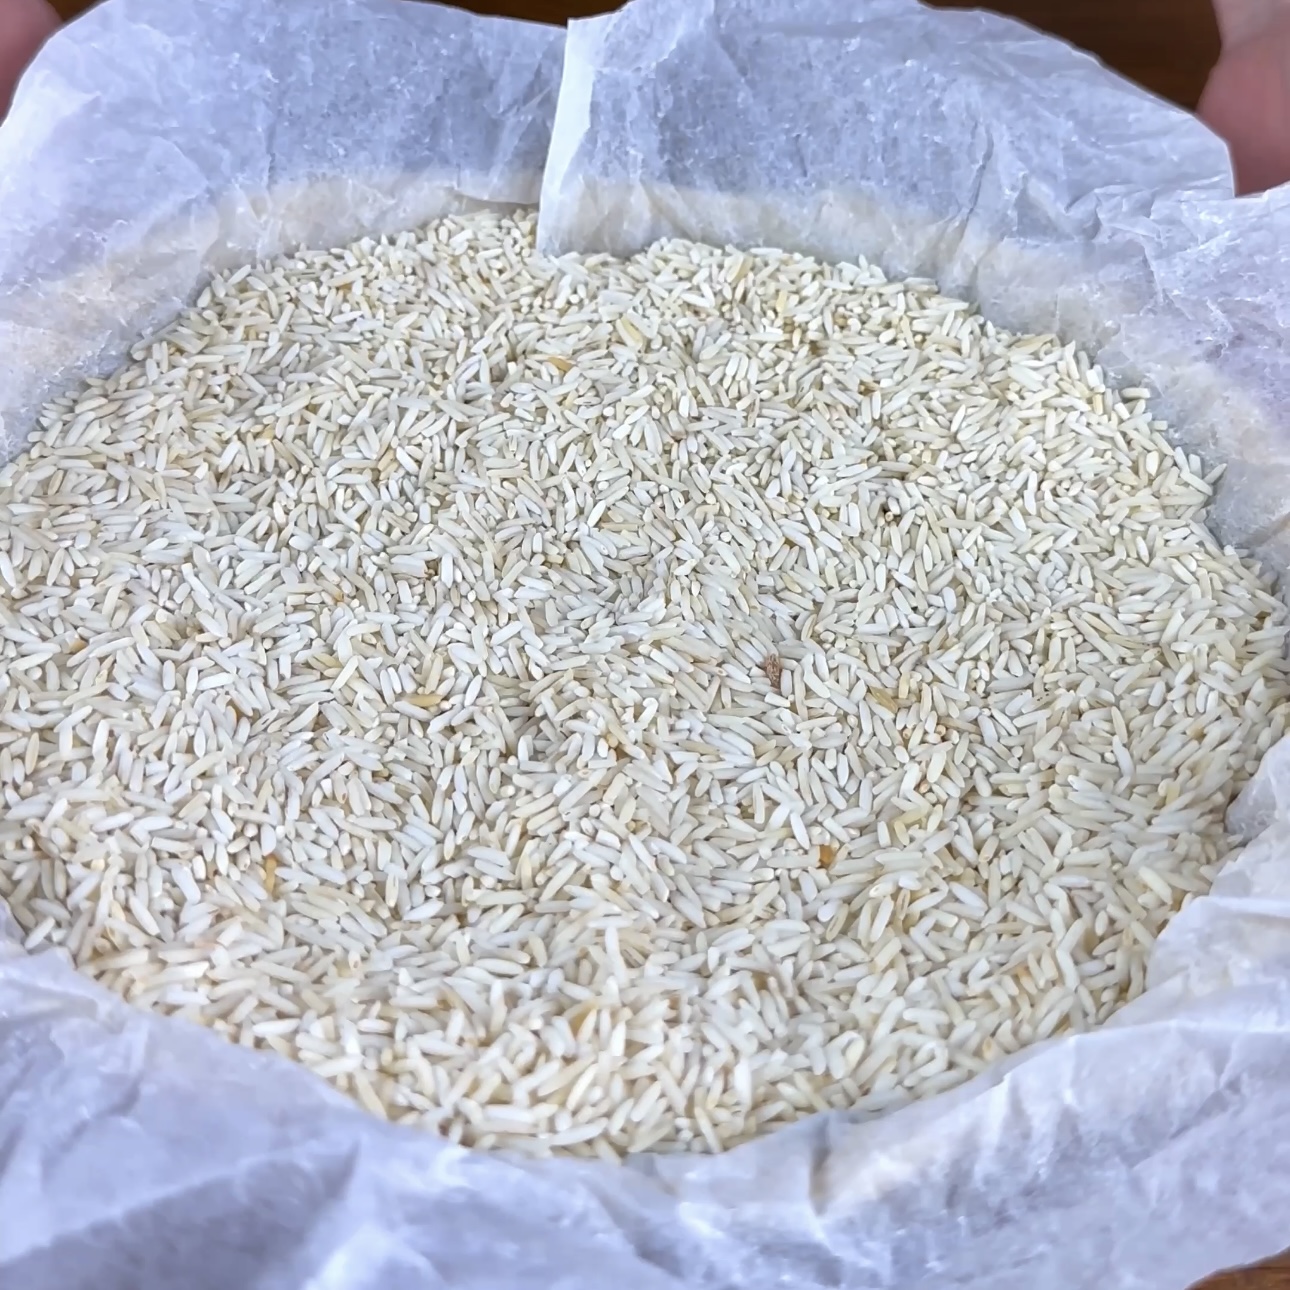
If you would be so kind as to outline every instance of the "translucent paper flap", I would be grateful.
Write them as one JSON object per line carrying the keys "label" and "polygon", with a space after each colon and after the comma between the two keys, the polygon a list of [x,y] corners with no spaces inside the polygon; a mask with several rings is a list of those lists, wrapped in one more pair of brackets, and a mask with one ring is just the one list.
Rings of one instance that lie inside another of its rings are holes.
{"label": "translucent paper flap", "polygon": [[1001,234],[1026,242],[1092,242],[1104,211],[1150,210],[1152,195],[1195,191],[1230,196],[1224,147],[1191,117],[1106,72],[1091,58],[1014,22],[985,13],[933,11],[907,0],[754,3],[750,0],[642,0],[619,13],[571,25],[557,128],[543,190],[542,239],[547,249],[602,249],[622,254],[678,232],[722,243],[755,241],[776,225],[791,233],[795,248],[830,257],[876,253],[894,273],[919,274],[996,244]]}
{"label": "translucent paper flap", "polygon": [[54,38],[25,78],[0,136],[0,347],[7,359],[0,377],[0,442],[11,456],[29,429],[36,407],[74,378],[117,362],[127,345],[171,317],[214,271],[296,246],[337,244],[365,234],[396,231],[476,203],[521,204],[536,201],[558,86],[562,32],[543,26],[478,18],[450,9],[390,0],[184,0],[111,0]]}

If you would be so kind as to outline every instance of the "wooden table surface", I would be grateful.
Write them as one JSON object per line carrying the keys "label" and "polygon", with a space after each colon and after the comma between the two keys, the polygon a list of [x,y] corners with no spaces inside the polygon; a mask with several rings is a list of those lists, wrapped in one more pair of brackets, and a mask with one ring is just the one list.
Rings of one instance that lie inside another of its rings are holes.
{"label": "wooden table surface", "polygon": [[[1209,0],[996,0],[992,3],[975,3],[971,0],[933,0],[947,7],[991,7],[1058,35],[1097,54],[1104,62],[1163,96],[1189,107],[1195,105],[1218,50],[1218,37]],[[616,6],[608,0],[467,0],[464,8],[552,22],[594,14]],[[1204,1290],[1290,1290],[1290,1258],[1289,1254],[1258,1269],[1247,1269],[1224,1274],[1205,1283]],[[69,19],[90,6],[87,0],[51,0],[62,16]],[[1290,1240],[1290,1218],[1287,1214],[1287,1236]]]}

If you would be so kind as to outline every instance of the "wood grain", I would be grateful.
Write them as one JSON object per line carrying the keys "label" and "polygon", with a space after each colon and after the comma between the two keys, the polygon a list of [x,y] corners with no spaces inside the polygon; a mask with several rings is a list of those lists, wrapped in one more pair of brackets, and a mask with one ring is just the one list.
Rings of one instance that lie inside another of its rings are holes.
{"label": "wood grain", "polygon": [[1193,1290],[1290,1290],[1290,1253],[1259,1266],[1222,1273],[1206,1281]]}
{"label": "wood grain", "polygon": [[[1070,0],[999,0],[990,6],[1096,53],[1104,62],[1164,97],[1194,107],[1218,51],[1218,35],[1208,0]],[[615,6],[592,0],[472,0],[464,6],[478,11],[558,23],[604,11]],[[1204,1290],[1290,1290],[1290,1258],[1290,1254],[1260,1267],[1225,1273],[1204,1283]],[[90,7],[84,0],[53,0],[54,7],[67,19]],[[971,0],[933,0],[947,7],[979,7]],[[1287,1236],[1290,1240],[1290,1219],[1287,1215]]]}

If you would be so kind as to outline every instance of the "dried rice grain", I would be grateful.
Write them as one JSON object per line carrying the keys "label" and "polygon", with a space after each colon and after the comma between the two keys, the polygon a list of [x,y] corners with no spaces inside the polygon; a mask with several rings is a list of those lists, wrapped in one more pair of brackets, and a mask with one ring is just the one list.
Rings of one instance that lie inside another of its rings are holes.
{"label": "dried rice grain", "polygon": [[1284,613],[1258,572],[1204,529],[1210,486],[1131,389],[1117,394],[1072,346],[1001,331],[924,282],[887,282],[875,268],[666,242],[627,262],[537,258],[531,217],[474,216],[225,276],[116,374],[50,406],[28,451],[0,473],[0,886],[31,948],[57,947],[125,998],[294,1057],[375,1111],[470,1144],[590,1155],[650,1149],[716,1150],[823,1107],[883,1108],[949,1087],[1035,1039],[1100,1023],[1141,989],[1152,940],[1230,854],[1224,810],[1287,723]]}

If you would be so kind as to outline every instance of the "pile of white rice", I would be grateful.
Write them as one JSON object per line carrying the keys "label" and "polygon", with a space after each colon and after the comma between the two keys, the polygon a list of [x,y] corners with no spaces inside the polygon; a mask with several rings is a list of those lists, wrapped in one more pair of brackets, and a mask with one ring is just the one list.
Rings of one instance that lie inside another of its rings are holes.
{"label": "pile of white rice", "polygon": [[238,272],[213,283],[192,309],[118,373],[50,406],[30,450],[0,473],[0,888],[33,950],[54,946],[126,998],[299,1060],[379,1113],[482,1146],[599,1153],[722,1147],[828,1106],[878,1109],[950,1087],[1037,1038],[1097,1024],[1141,990],[1152,940],[1229,855],[1223,812],[1287,722],[1284,612],[1258,574],[1203,527],[1212,476],[1166,443],[1139,390],[1110,391],[1081,354],[1051,338],[1008,335],[925,283],[887,282],[875,268],[669,242],[629,261],[546,262],[533,255],[533,220],[481,215]]}

